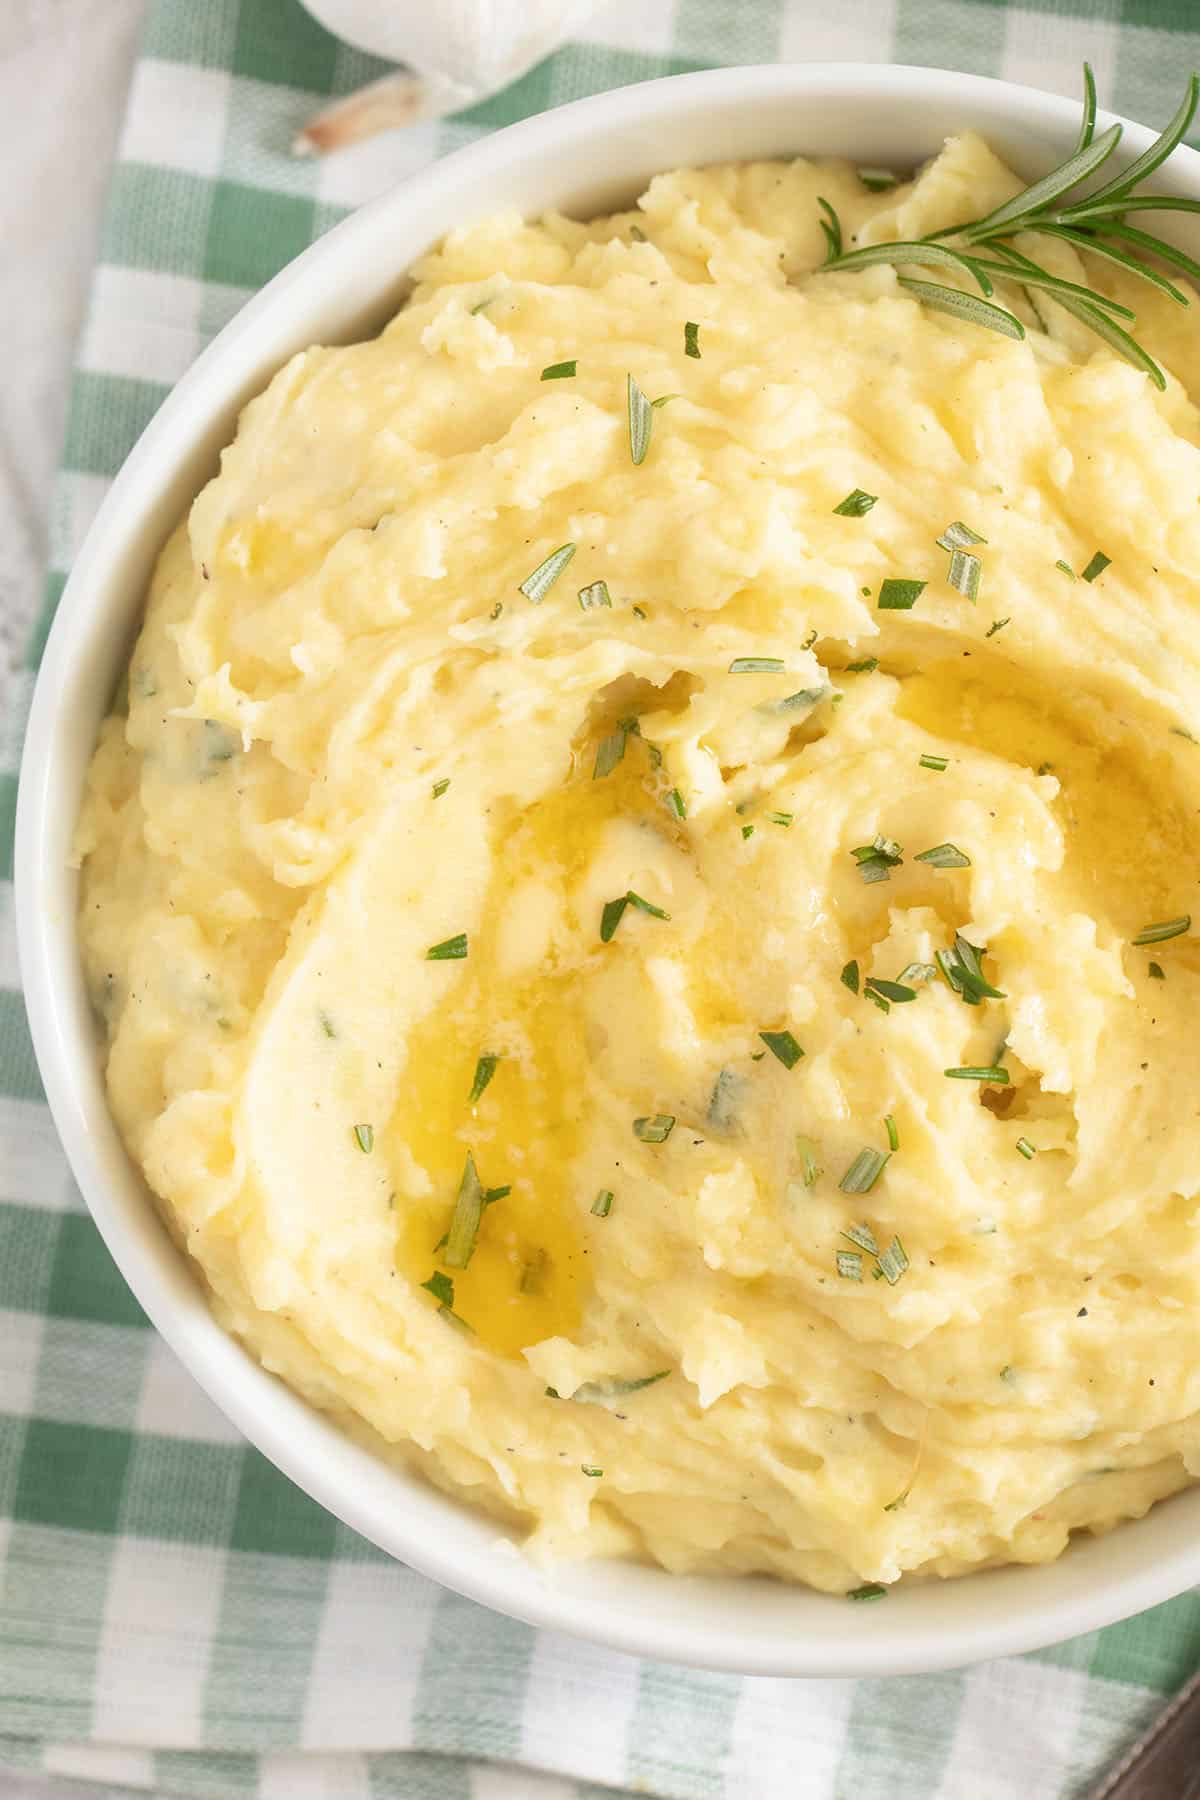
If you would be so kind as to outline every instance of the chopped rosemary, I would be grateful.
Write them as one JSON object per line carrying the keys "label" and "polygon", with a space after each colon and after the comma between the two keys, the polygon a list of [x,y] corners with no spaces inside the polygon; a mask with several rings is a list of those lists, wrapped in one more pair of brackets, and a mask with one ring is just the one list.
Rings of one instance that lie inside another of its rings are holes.
{"label": "chopped rosemary", "polygon": [[777,811],[768,811],[764,816],[766,821],[785,828],[790,827],[794,820],[794,814]]}
{"label": "chopped rosemary", "polygon": [[857,172],[860,183],[871,192],[881,192],[898,185],[899,177],[889,169],[878,167],[862,167]]}
{"label": "chopped rosemary", "polygon": [[658,1114],[636,1118],[633,1123],[634,1134],[640,1141],[651,1144],[661,1144],[667,1140],[674,1128],[676,1121],[673,1115]]}
{"label": "chopped rosemary", "polygon": [[474,1251],[484,1204],[483,1192],[472,1154],[468,1152],[444,1248],[443,1261],[452,1268],[467,1268]]}
{"label": "chopped rosemary", "polygon": [[1089,583],[1093,582],[1111,563],[1111,559],[1098,549],[1081,573],[1081,579]]}
{"label": "chopped rosemary", "polygon": [[687,321],[684,328],[685,355],[695,359],[701,359],[701,352],[699,342],[699,322]]}
{"label": "chopped rosemary", "polygon": [[1148,926],[1134,936],[1131,942],[1136,946],[1152,944],[1166,941],[1189,931],[1192,922],[1191,915],[1182,915],[1174,919]]}
{"label": "chopped rosemary", "polygon": [[854,1602],[872,1602],[886,1597],[888,1589],[884,1585],[877,1583],[867,1583],[849,1591],[846,1595],[847,1599]]}
{"label": "chopped rosemary", "polygon": [[1165,980],[1165,973],[1160,964],[1155,961],[1148,962],[1148,974],[1150,978],[1160,980]]}
{"label": "chopped rosemary", "polygon": [[902,845],[877,833],[871,844],[853,848],[850,853],[855,858],[860,876],[868,884],[889,880],[890,869],[902,863]]}
{"label": "chopped rosemary", "polygon": [[802,1135],[797,1135],[797,1150],[802,1162],[802,1177],[805,1188],[811,1190],[823,1171],[816,1161],[815,1151],[816,1147],[809,1139]]}
{"label": "chopped rosemary", "polygon": [[629,443],[632,462],[640,466],[644,461],[650,445],[653,419],[653,410],[650,402],[632,374],[627,374],[627,396]]}
{"label": "chopped rosemary", "polygon": [[947,579],[950,587],[964,596],[972,604],[976,603],[980,587],[983,565],[978,557],[967,551],[956,549],[951,554],[950,565]]}
{"label": "chopped rosemary", "polygon": [[373,1126],[369,1123],[354,1124],[353,1134],[360,1150],[365,1154],[371,1154],[374,1144],[374,1135]]}
{"label": "chopped rosemary", "polygon": [[844,247],[842,229],[839,216],[825,197],[817,196],[817,202],[824,216],[818,221],[827,246],[827,260],[841,258]]}
{"label": "chopped rosemary", "polygon": [[879,1255],[877,1242],[869,1226],[864,1224],[847,1227],[841,1234],[860,1249],[875,1257]]}
{"label": "chopped rosemary", "polygon": [[1036,1154],[1036,1148],[1026,1137],[1022,1137],[1017,1140],[1016,1147],[1017,1151],[1026,1159],[1032,1159]]}
{"label": "chopped rosemary", "polygon": [[786,1069],[791,1070],[805,1054],[803,1050],[790,1030],[785,1029],[781,1031],[761,1031],[758,1035],[761,1040]]}
{"label": "chopped rosemary", "polygon": [[1007,997],[1005,993],[991,985],[983,975],[981,961],[986,949],[973,945],[959,933],[955,937],[952,950],[939,950],[934,954],[937,965],[950,988],[968,1005],[977,1005],[985,998],[1003,999]]}
{"label": "chopped rosemary", "polygon": [[833,514],[850,517],[862,517],[877,503],[878,497],[856,487],[833,509]]}
{"label": "chopped rosemary", "polygon": [[679,789],[675,787],[667,795],[665,801],[666,808],[676,819],[681,821],[687,819],[687,812],[686,805]]}
{"label": "chopped rosemary", "polygon": [[890,1285],[895,1285],[909,1266],[909,1260],[898,1236],[894,1236],[889,1246],[878,1258],[878,1271]]}
{"label": "chopped rosemary", "polygon": [[838,1273],[841,1278],[858,1282],[862,1282],[862,1257],[860,1253],[843,1251],[839,1249],[836,1253],[836,1264]]}
{"label": "chopped rosemary", "polygon": [[879,667],[879,659],[871,656],[847,665],[846,672],[872,672]]}
{"label": "chopped rosemary", "polygon": [[784,673],[786,665],[783,659],[761,656],[735,658],[729,665],[728,670],[729,674],[756,673]]}
{"label": "chopped rosemary", "polygon": [[754,835],[755,827],[751,824],[741,826],[741,834],[744,841]]}
{"label": "chopped rosemary", "polygon": [[1075,572],[1065,560],[1059,559],[1054,565],[1056,569],[1064,573],[1073,581],[1076,579]]}
{"label": "chopped rosemary", "polygon": [[542,370],[540,378],[543,381],[574,377],[577,371],[577,359],[569,359],[547,366]]}
{"label": "chopped rosemary", "polygon": [[983,535],[976,532],[961,521],[953,521],[936,540],[938,546],[951,553],[964,550],[979,544],[986,544],[988,540]]}
{"label": "chopped rosemary", "polygon": [[594,762],[592,779],[601,779],[609,775],[624,757],[628,739],[632,735],[639,735],[637,719],[631,717],[620,720],[615,731],[604,738],[598,746]]}
{"label": "chopped rosemary", "polygon": [[608,1217],[611,1211],[614,1199],[613,1191],[601,1189],[597,1194],[591,1205],[590,1211],[593,1216],[603,1218]]}
{"label": "chopped rosemary", "polygon": [[545,1389],[545,1396],[582,1403],[601,1404],[608,1400],[641,1390],[664,1379],[671,1373],[665,1369],[648,1376],[633,1378],[611,1378],[604,1381],[586,1382],[569,1395],[563,1396],[550,1386]]}
{"label": "chopped rosemary", "polygon": [[860,1151],[849,1166],[839,1182],[840,1191],[854,1194],[870,1192],[889,1159],[889,1154],[867,1147]]}
{"label": "chopped rosemary", "polygon": [[854,994],[859,993],[859,966],[856,960],[851,960],[844,965],[840,977],[841,982]]}
{"label": "chopped rosemary", "polygon": [[581,609],[585,611],[601,608],[611,608],[612,602],[606,582],[602,578],[578,590],[578,600]]}
{"label": "chopped rosemary", "polygon": [[999,1085],[1007,1085],[1010,1080],[1009,1072],[1005,1067],[992,1066],[967,1066],[946,1069],[942,1072],[948,1078],[963,1080],[970,1080]]}
{"label": "chopped rosemary", "polygon": [[501,1057],[494,1054],[483,1054],[478,1058],[469,1095],[469,1104],[474,1104],[479,1100],[492,1079]]}
{"label": "chopped rosemary", "polygon": [[869,977],[865,985],[865,991],[870,995],[877,993],[881,994],[890,1002],[900,1004],[911,1002],[917,998],[916,990],[904,984],[881,978]]}
{"label": "chopped rosemary", "polygon": [[911,610],[927,584],[924,580],[905,578],[887,578],[882,582],[879,592],[877,606],[879,610]]}
{"label": "chopped rosemary", "polygon": [[898,980],[903,983],[910,984],[914,982],[924,983],[935,978],[938,972],[936,966],[930,963],[912,962],[901,971]]}
{"label": "chopped rosemary", "polygon": [[944,772],[948,766],[949,758],[926,753],[919,756],[919,767],[937,772]]}
{"label": "chopped rosemary", "polygon": [[451,784],[449,778],[443,778],[436,781],[432,784],[432,797],[435,799],[441,797],[448,789]]}
{"label": "chopped rosemary", "polygon": [[913,859],[939,869],[956,868],[963,868],[971,866],[971,859],[956,846],[950,843],[942,843],[916,855]]}
{"label": "chopped rosemary", "polygon": [[603,1469],[595,1465],[587,1464],[580,1464],[580,1471],[585,1477],[594,1478],[601,1478],[604,1473]]}
{"label": "chopped rosemary", "polygon": [[534,605],[541,601],[575,554],[576,544],[568,542],[560,546],[544,559],[517,587]]}
{"label": "chopped rosemary", "polygon": [[425,954],[427,960],[456,960],[465,959],[468,954],[468,935],[463,931],[429,948]]}
{"label": "chopped rosemary", "polygon": [[898,1130],[894,1116],[889,1114],[884,1117],[885,1128],[888,1139],[890,1152],[899,1150],[899,1139]]}
{"label": "chopped rosemary", "polygon": [[442,1307],[452,1311],[454,1302],[454,1289],[453,1280],[442,1272],[437,1270],[427,1281],[420,1283],[421,1288],[429,1292]]}
{"label": "chopped rosemary", "polygon": [[990,638],[1006,627],[1011,621],[1011,616],[1007,616],[1003,618],[994,619],[985,634],[985,638]]}

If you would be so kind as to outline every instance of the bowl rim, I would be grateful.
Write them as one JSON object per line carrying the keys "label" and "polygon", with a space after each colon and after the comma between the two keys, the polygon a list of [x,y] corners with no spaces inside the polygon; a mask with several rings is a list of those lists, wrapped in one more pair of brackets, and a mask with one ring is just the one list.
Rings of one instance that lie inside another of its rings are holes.
{"label": "bowl rim", "polygon": [[[167,396],[119,471],[74,561],[47,639],[29,711],[19,782],[15,843],[16,914],[20,971],[34,1047],[52,1116],[75,1180],[114,1259],[152,1323],[200,1385],[248,1439],[298,1485],[364,1537],[444,1585],[512,1617],[634,1654],[734,1673],[859,1676],[932,1670],[1035,1649],[1116,1621],[1180,1593],[1200,1580],[1200,1530],[1160,1553],[1134,1551],[1133,1540],[1145,1521],[1124,1523],[1103,1563],[1091,1554],[1102,1540],[1073,1548],[1057,1563],[959,1577],[952,1583],[903,1585],[884,1608],[856,1608],[810,1589],[776,1584],[777,1604],[745,1576],[720,1581],[643,1569],[622,1599],[606,1564],[573,1565],[549,1575],[515,1551],[495,1524],[372,1452],[278,1381],[216,1323],[201,1290],[142,1190],[135,1217],[131,1161],[115,1143],[115,1125],[95,1111],[98,1059],[94,1033],[81,1027],[73,874],[67,866],[61,800],[80,788],[70,702],[86,679],[88,648],[100,644],[122,565],[154,536],[154,557],[174,519],[156,471],[188,440],[188,418],[214,420],[230,403],[205,398],[214,375],[253,368],[255,349],[297,283],[329,283],[350,250],[386,239],[386,222],[419,197],[430,205],[528,157],[560,154],[601,124],[606,135],[673,120],[707,102],[796,99],[844,91],[848,100],[955,101],[965,118],[991,101],[1061,134],[1077,128],[1079,103],[1010,82],[938,69],[840,62],[719,68],[611,90],[520,121],[437,160],[350,215],[275,276],[203,351]],[[1158,187],[1200,195],[1200,155],[1182,146],[1159,177]],[[1123,162],[1142,152],[1156,133],[1124,119]],[[985,1596],[979,1611],[946,1598],[969,1588]],[[699,1609],[678,1604],[682,1583],[701,1594]]]}

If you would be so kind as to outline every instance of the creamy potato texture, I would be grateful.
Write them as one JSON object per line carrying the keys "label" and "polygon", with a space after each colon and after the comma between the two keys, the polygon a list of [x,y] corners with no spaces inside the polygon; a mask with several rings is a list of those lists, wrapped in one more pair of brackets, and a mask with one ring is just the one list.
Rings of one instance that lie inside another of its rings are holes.
{"label": "creamy potato texture", "polygon": [[[871,194],[850,167],[797,161],[665,174],[632,212],[590,223],[500,217],[454,233],[417,268],[410,301],[375,342],[298,354],[245,411],[236,439],[161,558],[121,711],[104,725],[81,824],[83,938],[118,1124],[230,1328],[304,1395],[513,1525],[538,1555],[635,1554],[676,1569],[765,1570],[830,1589],[1058,1555],[1074,1528],[1106,1529],[1200,1474],[1200,1124],[1193,1071],[1200,963],[1190,932],[1138,946],[1141,931],[1194,910],[1200,772],[1200,448],[1194,315],[1059,244],[1038,254],[1138,306],[1140,331],[1170,372],[1165,393],[1046,302],[1019,343],[921,307],[890,270],[820,275],[819,194],[862,241],[922,233],[990,208],[1018,185],[978,139],[961,137],[913,185]],[[952,588],[941,536],[958,520],[984,539],[978,601]],[[654,406],[645,459],[630,455],[628,376]],[[447,1245],[469,1153],[486,1203]],[[885,581],[926,583],[907,611],[880,608]],[[1002,1067],[1007,1083],[945,1073]]]}

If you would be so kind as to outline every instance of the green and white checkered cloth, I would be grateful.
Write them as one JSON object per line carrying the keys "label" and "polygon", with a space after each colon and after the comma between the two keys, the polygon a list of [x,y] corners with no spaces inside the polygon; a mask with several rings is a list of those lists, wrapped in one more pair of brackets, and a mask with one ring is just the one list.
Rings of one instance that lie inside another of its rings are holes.
{"label": "green and white checkered cloth", "polygon": [[[947,1675],[853,1682],[738,1679],[641,1662],[516,1625],[443,1591],[355,1538],[244,1445],[157,1339],[108,1258],[69,1175],[44,1103],[21,1008],[14,941],[11,832],[22,716],[0,718],[0,1764],[78,1775],[108,1793],[344,1800],[595,1800],[612,1790],[702,1800],[1048,1800],[1079,1793],[1200,1661],[1200,1596],[1056,1649]],[[593,17],[588,31],[500,95],[452,119],[375,140],[325,163],[294,162],[287,145],[324,96],[347,93],[382,69],[324,34],[294,0],[151,0],[74,385],[57,505],[46,621],[105,487],[159,402],[206,341],[275,270],[352,207],[437,155],[524,115],[607,87],[720,62],[867,58],[942,64],[1076,93],[1085,54],[1109,105],[1153,122],[1171,110],[1182,67],[1200,65],[1200,6],[1182,0],[698,0],[618,0]]]}

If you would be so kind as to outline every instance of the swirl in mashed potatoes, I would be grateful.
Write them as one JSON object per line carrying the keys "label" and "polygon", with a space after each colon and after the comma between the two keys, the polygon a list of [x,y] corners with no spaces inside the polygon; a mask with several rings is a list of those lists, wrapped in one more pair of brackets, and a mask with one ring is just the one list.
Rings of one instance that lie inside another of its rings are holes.
{"label": "swirl in mashed potatoes", "polygon": [[[1074,1528],[1107,1529],[1200,1474],[1200,1119],[1192,1070],[1200,961],[1192,935],[1200,793],[1200,440],[1193,317],[1140,290],[1141,333],[1170,373],[1163,393],[1045,300],[1018,343],[922,308],[888,269],[820,276],[819,194],[863,241],[927,232],[1006,199],[1019,184],[977,138],[961,137],[914,183],[877,195],[844,164],[770,163],[663,175],[632,212],[588,223],[503,217],[454,233],[417,268],[411,299],[377,340],[298,354],[245,411],[234,444],[162,555],[128,677],[128,706],[104,724],[81,825],[83,951],[108,1034],[107,1083],[120,1129],[231,1330],[304,1395],[513,1525],[540,1555],[635,1554],[672,1569],[765,1570],[828,1588],[1057,1556]],[[1057,244],[1053,267],[1121,296],[1126,278]]]}

